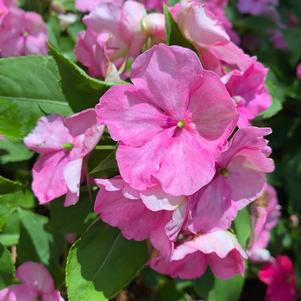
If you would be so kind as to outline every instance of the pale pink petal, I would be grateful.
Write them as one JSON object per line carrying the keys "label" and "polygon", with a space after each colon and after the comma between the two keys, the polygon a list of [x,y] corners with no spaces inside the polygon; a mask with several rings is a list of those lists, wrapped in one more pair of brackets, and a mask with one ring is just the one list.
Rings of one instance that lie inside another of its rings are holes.
{"label": "pale pink petal", "polygon": [[45,267],[41,264],[33,262],[27,262],[19,266],[16,272],[16,277],[24,283],[29,287],[34,290],[40,294],[45,294],[50,293],[55,290],[54,289],[54,284],[53,280],[51,276]]}
{"label": "pale pink petal", "polygon": [[29,135],[24,138],[24,142],[28,148],[40,153],[48,153],[54,151],[61,151],[64,144],[73,143],[73,138],[64,123],[64,117],[56,115],[50,115],[52,116],[44,117],[40,118],[37,125],[34,129]]}
{"label": "pale pink petal", "polygon": [[186,198],[182,196],[173,196],[168,194],[164,192],[160,186],[159,185],[154,187],[153,187],[146,190],[147,191],[140,192],[140,196],[144,204],[148,209],[153,211],[168,210],[175,210],[181,203],[185,201]]}

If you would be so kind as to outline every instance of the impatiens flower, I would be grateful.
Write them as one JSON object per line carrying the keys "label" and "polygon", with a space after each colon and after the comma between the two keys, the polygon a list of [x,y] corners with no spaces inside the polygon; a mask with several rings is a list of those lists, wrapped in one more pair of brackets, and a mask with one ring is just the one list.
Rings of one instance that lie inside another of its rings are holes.
{"label": "impatiens flower", "polygon": [[251,209],[251,215],[252,235],[250,240],[250,244],[249,253],[251,260],[256,261],[254,262],[268,261],[272,258],[266,248],[268,245],[271,230],[276,226],[279,220],[281,207],[278,203],[277,195],[275,190],[271,185],[266,184],[265,188],[262,195],[252,204]]}
{"label": "impatiens flower", "polygon": [[38,300],[45,301],[65,301],[61,296],[59,291],[55,290],[53,279],[47,270],[44,266],[38,263],[32,262],[26,262],[19,266],[16,272],[16,278],[21,281],[21,284],[13,285],[4,289],[0,290],[0,301],[34,301]]}
{"label": "impatiens flower", "polygon": [[105,3],[98,6],[83,20],[87,27],[87,33],[81,32],[76,46],[75,53],[80,62],[84,65],[88,67],[93,76],[100,74],[103,78],[108,74],[105,67],[113,63],[117,68],[125,69],[125,65],[128,59],[136,57],[140,52],[145,42],[146,36],[142,29],[142,18],[146,15],[146,11],[143,5],[137,2],[129,0],[125,2],[123,6],[115,3]]}
{"label": "impatiens flower", "polygon": [[224,76],[222,80],[225,84],[228,91],[233,98],[237,104],[237,109],[240,115],[238,123],[238,127],[245,127],[250,125],[250,120],[252,120],[258,116],[258,114],[264,112],[272,103],[272,99],[265,86],[265,81],[268,70],[260,63],[254,60],[247,69],[243,71],[235,70],[231,72]]}
{"label": "impatiens flower", "polygon": [[191,50],[176,46],[168,46],[161,44],[141,54],[134,63],[131,78],[133,84],[112,87],[101,99],[96,108],[99,123],[107,125],[112,138],[119,142],[116,156],[121,176],[129,185],[138,190],[145,190],[160,184],[165,192],[175,196],[190,195],[197,191],[212,180],[215,173],[215,158],[236,124],[237,120],[237,114],[234,103],[217,75],[212,72],[203,70],[199,60],[195,53]]}
{"label": "impatiens flower", "polygon": [[264,136],[270,134],[271,130],[267,128],[260,128],[251,127],[238,130],[230,142],[228,147],[217,159],[217,173],[211,182],[191,197],[191,220],[188,225],[189,230],[194,233],[205,232],[211,231],[215,229],[228,229],[238,213],[237,212],[260,196],[265,186],[266,178],[265,174],[274,171],[274,166],[273,161],[268,158],[270,151]]}
{"label": "impatiens flower", "polygon": [[170,10],[172,13],[184,36],[195,46],[199,53],[203,65],[205,69],[213,70],[220,75],[224,74],[223,65],[237,67],[241,70],[243,70],[250,64],[251,60],[249,56],[243,53],[243,51],[233,43],[223,27],[211,11],[199,2],[195,0],[184,0]]}
{"label": "impatiens flower", "polygon": [[197,235],[197,236],[190,238],[183,243],[176,247],[170,259],[165,259],[159,256],[154,255],[150,262],[151,267],[158,272],[169,275],[174,278],[178,277],[182,279],[192,279],[200,277],[204,274],[209,266],[215,276],[222,279],[230,278],[237,274],[243,274],[244,270],[244,264],[243,260],[247,258],[246,254],[239,244],[234,235],[227,231],[217,231],[209,233]]}
{"label": "impatiens flower", "polygon": [[248,13],[254,15],[261,15],[265,13],[271,8],[273,8],[277,6],[278,4],[278,0],[239,0],[238,3],[238,8],[241,13]]}
{"label": "impatiens flower", "polygon": [[263,282],[268,286],[266,294],[266,301],[294,301],[297,296],[296,284],[293,264],[288,256],[277,256],[275,260],[263,266],[258,275],[259,279]]}
{"label": "impatiens flower", "polygon": [[176,197],[168,195],[162,191],[161,187],[157,187],[144,191],[139,191],[132,189],[120,176],[109,180],[101,179],[96,179],[96,184],[101,188],[97,196],[94,209],[96,213],[100,215],[101,219],[112,226],[119,228],[124,236],[128,239],[141,240],[149,239],[158,251],[166,256],[170,254],[171,250],[171,241],[175,239],[184,223],[187,214],[186,197]]}
{"label": "impatiens flower", "polygon": [[301,63],[297,66],[296,73],[298,79],[301,80]]}
{"label": "impatiens flower", "polygon": [[79,191],[82,173],[83,160],[94,148],[98,142],[103,132],[103,126],[96,125],[96,115],[94,109],[89,109],[67,118],[56,115],[41,118],[33,132],[24,139],[24,143],[31,149],[39,153],[40,155],[33,168],[33,178],[32,189],[41,204],[47,203],[61,196],[67,194],[65,204],[67,206],[74,204],[78,201],[79,195]]}
{"label": "impatiens flower", "polygon": [[85,12],[90,12],[94,10],[98,5],[106,3],[111,3],[121,5],[123,4],[124,0],[76,0],[75,4],[77,9],[80,11]]}
{"label": "impatiens flower", "polygon": [[8,11],[3,18],[0,24],[0,57],[30,55],[47,54],[47,26],[43,21],[41,16],[33,12],[26,12],[20,9],[15,8]]}

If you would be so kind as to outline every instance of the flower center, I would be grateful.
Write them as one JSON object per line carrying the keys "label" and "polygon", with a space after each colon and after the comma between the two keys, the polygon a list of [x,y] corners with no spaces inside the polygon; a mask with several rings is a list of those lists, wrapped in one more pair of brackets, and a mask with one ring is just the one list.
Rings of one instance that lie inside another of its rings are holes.
{"label": "flower center", "polygon": [[23,35],[25,38],[29,36],[29,34],[26,30],[24,33],[23,31]]}
{"label": "flower center", "polygon": [[179,122],[178,120],[177,127],[180,128],[184,128],[186,124],[184,120],[180,120]]}
{"label": "flower center", "polygon": [[72,143],[65,143],[67,144],[62,144],[61,147],[66,150],[72,150],[74,146]]}
{"label": "flower center", "polygon": [[225,168],[221,168],[220,170],[220,174],[225,177],[228,177],[229,175],[229,171]]}

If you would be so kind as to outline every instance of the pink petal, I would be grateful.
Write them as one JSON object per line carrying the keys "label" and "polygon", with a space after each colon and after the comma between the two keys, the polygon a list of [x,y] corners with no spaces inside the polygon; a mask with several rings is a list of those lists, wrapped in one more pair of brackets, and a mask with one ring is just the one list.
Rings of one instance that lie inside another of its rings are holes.
{"label": "pink petal", "polygon": [[192,196],[190,200],[191,206],[191,218],[188,226],[189,230],[195,233],[206,233],[215,230],[221,229],[225,230],[229,228],[232,222],[235,218],[238,210],[236,206],[232,206],[231,197],[231,192],[229,188],[226,184],[222,176],[217,176],[213,181]]}
{"label": "pink petal", "polygon": [[196,137],[185,129],[181,129],[180,133],[174,135],[166,149],[160,163],[160,168],[154,176],[161,183],[163,190],[175,196],[186,195],[191,195],[210,182],[215,173],[215,167],[213,155],[204,149],[197,136]]}
{"label": "pink petal", "polygon": [[143,90],[156,107],[160,108],[166,113],[178,120],[182,119],[187,109],[190,93],[198,83],[202,72],[202,67],[198,58],[194,52],[185,48],[174,46],[168,46],[160,44],[145,52],[137,58],[133,66],[131,77],[132,81],[137,88]]}
{"label": "pink petal", "polygon": [[35,195],[39,199],[40,204],[44,204],[67,193],[67,187],[64,180],[63,172],[66,165],[69,161],[64,151],[59,152],[46,154],[41,156],[36,162],[33,168],[33,178],[32,189]]}
{"label": "pink petal", "polygon": [[7,288],[0,290],[0,300],[3,301],[36,301],[37,295],[37,293],[26,285],[27,284],[20,284],[18,285],[13,285]]}
{"label": "pink petal", "polygon": [[209,71],[203,71],[203,79],[201,85],[195,90],[191,96],[188,109],[192,114],[192,121],[203,138],[210,140],[216,140],[220,138],[226,139],[231,133],[236,125],[238,118],[237,112],[235,108],[236,106],[223,84],[217,75]]}
{"label": "pink petal", "polygon": [[51,276],[45,267],[41,264],[33,262],[27,262],[19,266],[16,272],[16,277],[24,283],[33,290],[34,290],[38,293],[42,294],[46,294],[51,293],[54,289],[54,283]]}
{"label": "pink petal", "polygon": [[101,99],[96,108],[99,123],[105,123],[108,127],[111,135],[114,140],[119,141],[132,146],[140,146],[146,143],[157,134],[161,132],[167,123],[167,116],[159,111],[155,106],[153,106],[145,96],[131,85],[125,85],[123,86],[116,86],[110,89]]}

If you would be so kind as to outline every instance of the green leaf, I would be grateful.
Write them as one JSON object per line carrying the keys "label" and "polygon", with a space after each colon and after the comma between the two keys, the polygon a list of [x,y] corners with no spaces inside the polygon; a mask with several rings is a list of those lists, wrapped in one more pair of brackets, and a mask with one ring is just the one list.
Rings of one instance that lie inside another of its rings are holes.
{"label": "green leaf", "polygon": [[289,49],[291,53],[290,52],[290,56],[288,56],[289,61],[290,61],[292,66],[295,66],[301,58],[300,47],[301,33],[301,29],[299,28],[290,28],[284,30],[284,36]]}
{"label": "green leaf", "polygon": [[206,273],[201,277],[195,280],[194,283],[193,287],[196,292],[198,295],[198,297],[200,297],[204,299],[207,299],[210,291],[212,290],[214,283],[215,279],[211,271],[208,269]]}
{"label": "green leaf", "polygon": [[243,248],[247,248],[249,238],[251,234],[251,229],[250,216],[247,208],[243,208],[245,209],[240,210],[234,222],[235,232],[235,233],[240,244]]}
{"label": "green leaf", "polygon": [[261,117],[265,119],[273,117],[275,115],[281,111],[285,100],[285,95],[284,90],[285,92],[283,85],[279,82],[274,74],[270,71],[267,79],[266,82],[267,87],[272,97],[272,103],[271,107],[262,114],[261,113]]}
{"label": "green leaf", "polygon": [[148,252],[146,242],[137,242],[124,239],[119,231],[101,223],[97,222],[85,233],[81,239],[73,245],[68,256],[66,271],[66,282],[69,301],[97,301],[106,300],[114,296],[130,282],[133,277],[141,270],[148,258]]}
{"label": "green leaf", "polygon": [[21,224],[21,229],[20,238],[17,250],[18,252],[18,258],[20,262],[29,261],[36,261],[41,262],[46,265],[48,265],[50,261],[50,246],[53,240],[52,235],[45,230],[45,226],[49,220],[44,216],[38,215],[32,212],[21,209],[18,209],[18,214]]}
{"label": "green leaf", "polygon": [[238,275],[230,279],[224,280],[218,279],[216,278],[214,283],[214,287],[210,292],[208,297],[208,301],[238,301],[240,298],[244,283],[244,278]]}
{"label": "green leaf", "polygon": [[101,95],[108,89],[113,85],[93,78],[87,75],[83,70],[70,60],[65,57],[55,48],[51,45],[49,45],[50,53],[56,61],[61,75],[61,83],[64,94],[70,105],[72,109],[76,112],[78,112],[88,108],[94,107],[98,102]]}
{"label": "green leaf", "polygon": [[34,153],[27,149],[22,140],[10,138],[5,137],[4,139],[0,140],[0,163],[2,164],[6,164],[12,162],[17,162],[26,160],[30,159],[33,155],[33,154]]}
{"label": "green leaf", "polygon": [[91,222],[91,215],[95,218],[93,210],[93,205],[90,201],[87,195],[82,192],[81,191],[80,200],[76,205],[68,207],[64,207],[64,200],[61,199],[51,203],[50,208],[50,218],[48,226],[51,230],[59,232],[64,234],[73,233],[79,234],[83,232],[88,226],[88,222]]}
{"label": "green leaf", "polygon": [[8,194],[14,192],[15,192],[22,189],[22,184],[18,182],[14,181],[8,179],[3,177],[0,174],[0,196],[3,195]]}
{"label": "green leaf", "polygon": [[166,37],[166,41],[167,45],[177,45],[188,48],[196,52],[196,50],[192,43],[185,38],[182,33],[176,22],[174,21],[173,17],[168,8],[165,4],[164,7],[165,23]]}
{"label": "green leaf", "polygon": [[12,260],[10,252],[2,245],[0,243],[0,289],[7,287],[7,286],[11,285],[14,279],[15,269]]}
{"label": "green leaf", "polygon": [[17,138],[23,138],[35,125],[39,117],[49,113],[66,114],[70,114],[72,112],[61,91],[59,83],[60,79],[57,67],[52,58],[45,56],[27,56],[23,57],[0,59],[0,134]]}
{"label": "green leaf", "polygon": [[17,192],[4,195],[0,196],[0,204],[4,204],[12,208],[22,207],[23,208],[29,209],[33,207],[34,205],[34,198],[31,192],[29,191],[17,191]]}

